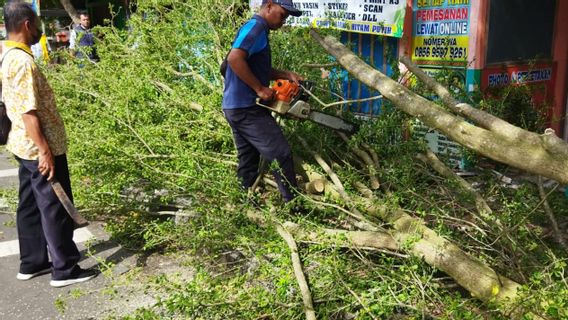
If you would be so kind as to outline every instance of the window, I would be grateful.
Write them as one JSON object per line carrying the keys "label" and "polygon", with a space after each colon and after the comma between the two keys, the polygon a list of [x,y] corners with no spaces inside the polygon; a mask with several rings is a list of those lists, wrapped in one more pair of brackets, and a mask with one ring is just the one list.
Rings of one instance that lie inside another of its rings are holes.
{"label": "window", "polygon": [[556,4],[556,0],[490,0],[490,7],[488,37],[487,64],[507,62],[524,61],[534,59],[546,59],[552,57],[552,45]]}

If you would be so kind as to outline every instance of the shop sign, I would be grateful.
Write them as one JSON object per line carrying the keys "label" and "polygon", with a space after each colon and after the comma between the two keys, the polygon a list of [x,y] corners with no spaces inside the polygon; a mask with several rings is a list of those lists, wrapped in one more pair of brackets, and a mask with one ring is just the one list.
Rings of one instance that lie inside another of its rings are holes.
{"label": "shop sign", "polygon": [[[302,17],[294,17],[290,16],[287,20],[287,24],[294,26],[307,26],[317,28],[332,28],[352,32],[382,35],[402,38],[406,5],[406,0],[313,0],[309,1],[301,0],[294,0],[294,6],[303,12]],[[250,5],[255,11],[259,8],[262,2],[261,0],[251,0]]]}
{"label": "shop sign", "polygon": [[463,66],[467,59],[469,52],[468,44],[469,42],[470,0],[414,0],[413,5],[413,25],[412,58],[416,63],[423,65],[448,65]]}

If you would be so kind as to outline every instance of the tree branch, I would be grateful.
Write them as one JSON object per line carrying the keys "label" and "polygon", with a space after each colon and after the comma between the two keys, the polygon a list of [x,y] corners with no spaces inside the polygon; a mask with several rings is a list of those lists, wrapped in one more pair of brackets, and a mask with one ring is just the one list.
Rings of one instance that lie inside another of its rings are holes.
{"label": "tree branch", "polygon": [[[568,184],[568,158],[562,154],[554,154],[550,152],[547,144],[543,143],[540,138],[536,139],[528,132],[517,139],[506,139],[501,135],[463,120],[429,100],[418,95],[367,64],[332,36],[328,36],[324,39],[313,28],[310,32],[313,38],[338,60],[342,66],[364,84],[378,91],[398,108],[412,116],[416,117],[429,127],[436,129],[454,141],[487,157],[533,173],[551,178],[564,184]],[[516,129],[517,133],[523,129]]]}
{"label": "tree branch", "polygon": [[304,311],[306,315],[306,320],[315,320],[316,316],[313,304],[311,293],[304,274],[302,268],[302,266],[296,243],[294,239],[290,233],[282,226],[278,224],[277,231],[279,234],[285,241],[290,249],[294,272],[301,292],[304,305]]}
{"label": "tree branch", "polygon": [[443,163],[438,158],[429,148],[424,154],[419,154],[415,157],[434,168],[433,169],[442,176],[448,179],[453,180],[466,192],[470,194],[475,199],[475,203],[479,214],[483,219],[480,220],[486,224],[486,221],[490,221],[500,226],[502,225],[498,218],[494,218],[492,209],[488,205],[484,198],[464,179],[456,174]]}
{"label": "tree branch", "polygon": [[379,168],[375,166],[375,163],[369,154],[365,151],[349,143],[349,139],[344,133],[338,132],[337,133],[340,137],[353,151],[365,164],[366,170],[367,170],[371,185],[371,188],[375,190],[380,188],[380,183],[376,175],[376,172]]}
{"label": "tree branch", "polygon": [[458,115],[464,116],[479,125],[497,134],[510,139],[527,139],[535,141],[538,138],[536,134],[526,131],[490,114],[465,103],[461,103],[454,99],[448,89],[436,81],[423,71],[406,56],[404,56],[399,59],[409,70],[429,88],[436,93],[447,107]]}
{"label": "tree branch", "polygon": [[538,178],[538,183],[537,183],[540,196],[543,202],[543,206],[552,226],[554,233],[555,237],[560,245],[564,248],[565,251],[568,251],[568,246],[559,228],[558,223],[552,210],[547,199],[547,195],[543,187],[542,181],[542,177],[540,175]]}
{"label": "tree branch", "polygon": [[60,0],[60,2],[65,10],[68,14],[72,20],[74,24],[80,24],[80,19],[79,15],[77,11],[74,7],[70,0]]}

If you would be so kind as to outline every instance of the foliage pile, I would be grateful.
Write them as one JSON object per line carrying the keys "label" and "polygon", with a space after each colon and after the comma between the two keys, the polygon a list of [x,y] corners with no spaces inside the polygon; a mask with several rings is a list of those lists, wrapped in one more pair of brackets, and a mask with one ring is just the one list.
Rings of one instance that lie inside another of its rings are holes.
{"label": "foliage pile", "polygon": [[[346,203],[328,193],[315,199],[306,196],[299,199],[306,213],[292,216],[280,203],[278,192],[268,188],[252,203],[240,189],[234,174],[236,158],[230,130],[221,113],[222,80],[217,70],[237,29],[249,14],[243,2],[235,0],[140,0],[126,30],[100,28],[99,63],[83,65],[67,57],[69,63],[47,67],[47,72],[57,95],[71,141],[69,154],[74,188],[79,205],[92,209],[93,216],[107,220],[109,229],[125,246],[142,251],[187,252],[196,254],[186,262],[197,267],[195,278],[189,282],[178,282],[167,276],[157,278],[150,284],[159,295],[159,302],[154,307],[141,309],[129,317],[133,319],[184,318],[220,319],[303,318],[303,311],[287,248],[272,227],[262,228],[247,218],[246,212],[258,211],[282,221],[291,220],[310,230],[321,228],[355,229],[345,210],[337,210]],[[501,222],[500,226],[478,218],[469,194],[458,192],[456,184],[441,177],[414,159],[424,148],[423,141],[401,139],[408,118],[397,110],[386,110],[381,117],[361,123],[361,131],[347,144],[334,133],[311,124],[284,120],[284,125],[296,155],[313,168],[323,173],[308,151],[315,151],[324,156],[341,179],[349,195],[357,191],[357,182],[369,180],[363,164],[352,152],[352,147],[365,142],[376,155],[381,169],[375,172],[388,194],[378,190],[372,191],[384,204],[397,203],[410,213],[425,220],[432,229],[458,243],[463,250],[523,285],[524,299],[518,308],[551,318],[568,318],[568,285],[566,281],[566,253],[558,249],[546,234],[549,230],[536,187],[522,183],[518,189],[507,188],[488,171],[479,170],[478,187]],[[318,317],[334,319],[399,318],[498,319],[506,317],[490,304],[484,305],[459,287],[448,277],[420,260],[401,253],[381,250],[365,250],[320,244],[301,245],[300,249]],[[297,70],[311,80],[319,79],[321,71],[302,67],[306,63],[329,62],[327,56],[302,28],[273,33],[271,40],[275,67]],[[176,224],[148,213],[165,208],[181,208],[194,214],[186,223]],[[550,200],[555,214],[566,217],[566,200],[552,193]],[[318,80],[317,87],[330,88],[328,80]],[[308,142],[309,150],[303,147],[299,137]]]}

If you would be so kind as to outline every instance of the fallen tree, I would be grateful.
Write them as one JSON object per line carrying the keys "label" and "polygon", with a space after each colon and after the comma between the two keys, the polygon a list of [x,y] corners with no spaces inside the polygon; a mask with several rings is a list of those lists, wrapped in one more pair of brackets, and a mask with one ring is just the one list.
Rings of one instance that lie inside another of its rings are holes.
{"label": "fallen tree", "polygon": [[[290,214],[282,204],[269,176],[260,179],[259,191],[246,198],[235,177],[236,155],[231,134],[220,108],[222,83],[217,69],[243,19],[241,1],[219,0],[192,0],[142,1],[129,21],[130,30],[101,29],[100,62],[80,69],[75,65],[58,65],[47,69],[69,132],[70,144],[69,154],[77,206],[91,208],[90,217],[104,219],[113,235],[124,246],[144,253],[171,252],[192,257],[184,266],[197,266],[194,279],[175,284],[168,273],[153,284],[161,290],[160,302],[138,314],[150,318],[262,319],[267,318],[298,319],[307,314],[323,319],[336,319],[414,317],[419,318],[500,319],[511,315],[536,313],[564,319],[568,300],[565,296],[563,256],[556,258],[534,226],[540,206],[526,189],[520,199],[489,178],[476,190],[486,203],[472,201],[471,195],[461,195],[441,172],[427,169],[414,156],[424,152],[422,143],[412,139],[393,143],[386,135],[368,135],[389,128],[399,129],[409,118],[395,108],[373,120],[360,123],[360,133],[349,138],[307,122],[283,120],[283,128],[292,146],[304,190],[296,203],[304,207],[301,214]],[[314,90],[332,91],[329,79],[320,80],[320,72],[301,68],[308,61],[326,61],[329,54],[314,43],[305,30],[293,28],[290,32],[271,32],[274,65],[297,71],[317,83]],[[262,228],[242,214],[251,210],[287,222],[282,226],[297,242],[297,249],[287,247],[276,227]],[[342,109],[334,96],[318,93],[328,113]],[[558,219],[558,229],[564,230],[563,211],[558,209],[558,199],[549,199]],[[499,217],[502,227],[479,214],[480,220],[471,218],[477,212]],[[176,215],[183,223],[176,223],[163,214]],[[218,259],[234,253],[236,258],[222,261]],[[313,299],[310,307],[306,284]],[[473,191],[463,183],[461,189]]]}
{"label": "fallen tree", "polygon": [[[373,232],[378,242],[370,245],[377,248],[384,248],[389,243],[387,239],[395,239],[396,245],[390,245],[389,249],[402,249],[421,259],[451,276],[455,281],[477,298],[483,301],[496,304],[504,315],[516,318],[528,313],[524,310],[518,310],[521,284],[501,275],[481,261],[472,257],[463,251],[451,241],[440,236],[433,230],[427,227],[425,222],[418,218],[412,217],[395,204],[386,204],[375,197],[373,193],[366,190],[364,184],[360,183],[359,191],[364,197],[359,197],[348,195],[344,191],[338,193],[356,215],[353,216],[366,222],[365,216],[377,217],[393,227],[383,231]],[[312,239],[321,239],[322,235],[329,237],[335,235],[348,235],[348,239],[354,246],[361,245],[366,237],[360,234],[327,230],[318,236],[313,234],[306,236],[303,232],[296,229],[296,233]],[[310,151],[313,157],[329,176],[337,188],[343,188],[343,184],[325,161],[303,139],[299,138],[306,149]],[[364,204],[364,213],[359,212],[360,204]],[[541,318],[536,315],[532,315],[533,318]],[[391,194],[387,190],[387,196]],[[368,237],[369,233],[363,233]]]}
{"label": "fallen tree", "polygon": [[[452,112],[448,111],[431,101],[413,92],[367,64],[361,59],[332,36],[322,38],[315,30],[311,30],[312,37],[330,53],[351,74],[369,87],[377,90],[387,99],[404,112],[417,118],[429,127],[434,128],[458,143],[487,157],[512,166],[568,184],[568,144],[556,136],[553,130],[547,129],[542,136],[511,125],[501,119],[462,103],[458,103],[452,99],[447,90],[430,79],[407,59],[401,60],[409,66],[409,70],[414,73],[430,87],[435,90]],[[461,117],[466,117],[480,126],[473,125]]]}

